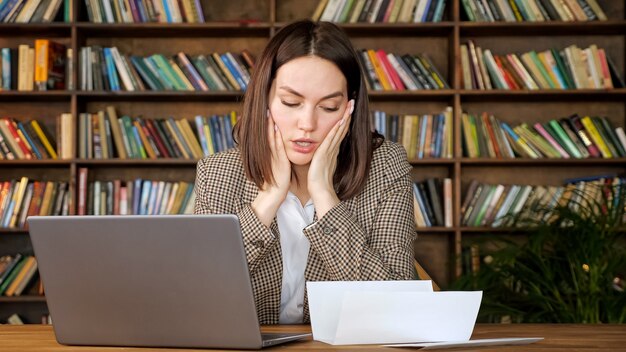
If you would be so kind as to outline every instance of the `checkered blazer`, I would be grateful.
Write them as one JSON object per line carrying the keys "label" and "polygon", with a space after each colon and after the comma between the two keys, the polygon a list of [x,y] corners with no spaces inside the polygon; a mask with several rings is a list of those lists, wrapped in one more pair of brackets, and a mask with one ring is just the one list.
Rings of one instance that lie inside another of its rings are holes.
{"label": "checkered blazer", "polygon": [[[413,257],[412,242],[415,237],[412,184],[409,165],[404,148],[397,144],[385,141],[374,153],[368,180],[363,190],[355,197],[341,202],[302,231],[311,243],[305,273],[305,281],[401,280],[413,278]],[[259,321],[262,324],[278,324],[282,278],[282,261],[278,227],[275,218],[269,229],[262,224],[250,207],[258,192],[257,186],[246,178],[238,149],[232,149],[198,161],[195,188],[196,195],[195,214],[235,214],[239,216]],[[304,321],[309,322],[308,302],[305,298]]]}

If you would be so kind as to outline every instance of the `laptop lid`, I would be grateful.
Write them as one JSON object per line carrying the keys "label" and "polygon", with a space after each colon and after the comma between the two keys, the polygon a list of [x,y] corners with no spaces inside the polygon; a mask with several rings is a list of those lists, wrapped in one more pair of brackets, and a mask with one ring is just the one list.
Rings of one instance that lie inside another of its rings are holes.
{"label": "laptop lid", "polygon": [[233,215],[177,215],[173,216],[35,216],[29,218],[30,235],[42,278],[57,340],[62,344],[81,345],[240,348],[260,348],[262,344],[260,332],[238,218]]}

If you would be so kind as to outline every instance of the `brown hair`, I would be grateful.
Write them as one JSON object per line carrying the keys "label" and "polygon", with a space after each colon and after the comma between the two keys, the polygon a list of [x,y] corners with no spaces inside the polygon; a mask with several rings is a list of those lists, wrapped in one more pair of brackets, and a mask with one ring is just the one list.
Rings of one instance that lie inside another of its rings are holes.
{"label": "brown hair", "polygon": [[270,88],[278,69],[287,62],[300,57],[313,55],[330,61],[336,65],[346,78],[347,84],[348,99],[355,99],[355,106],[352,116],[349,130],[340,146],[336,171],[333,180],[338,197],[343,200],[356,196],[365,185],[369,172],[373,152],[382,142],[382,136],[372,131],[369,113],[367,90],[357,54],[344,31],[332,23],[303,20],[286,25],[272,37],[255,64],[250,83],[245,94],[242,115],[235,128],[233,133],[239,147],[245,172],[248,178],[261,189],[265,181],[274,182],[272,175],[267,132],[267,113]]}

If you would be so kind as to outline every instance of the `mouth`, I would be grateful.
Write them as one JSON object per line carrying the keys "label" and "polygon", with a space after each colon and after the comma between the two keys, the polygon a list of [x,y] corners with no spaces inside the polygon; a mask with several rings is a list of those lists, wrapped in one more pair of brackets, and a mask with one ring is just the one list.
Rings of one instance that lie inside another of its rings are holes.
{"label": "mouth", "polygon": [[294,143],[299,146],[306,147],[307,147],[315,143],[313,140],[309,139],[296,139],[298,140],[293,140]]}
{"label": "mouth", "polygon": [[310,139],[295,139],[297,140],[292,140],[293,145],[293,149],[298,152],[304,153],[308,153],[312,151],[317,143],[314,141]]}
{"label": "mouth", "polygon": [[312,143],[313,142],[298,141],[294,141],[295,144],[302,147],[307,147],[311,145]]}

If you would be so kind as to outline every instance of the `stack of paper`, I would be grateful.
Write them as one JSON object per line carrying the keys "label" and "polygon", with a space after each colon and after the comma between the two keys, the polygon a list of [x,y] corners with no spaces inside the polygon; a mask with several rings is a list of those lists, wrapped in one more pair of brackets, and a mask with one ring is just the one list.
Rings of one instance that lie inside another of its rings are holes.
{"label": "stack of paper", "polygon": [[[356,344],[406,344],[398,347],[409,347],[406,343],[439,343],[429,347],[444,347],[441,342],[447,343],[445,347],[468,342],[473,330],[482,297],[482,291],[464,292],[432,292],[432,282],[428,280],[410,281],[324,282],[307,282],[307,287],[313,336],[315,340],[335,345]],[[537,339],[492,339],[488,343],[492,344],[519,343],[531,343]],[[424,347],[429,344],[411,345],[411,347]]]}

